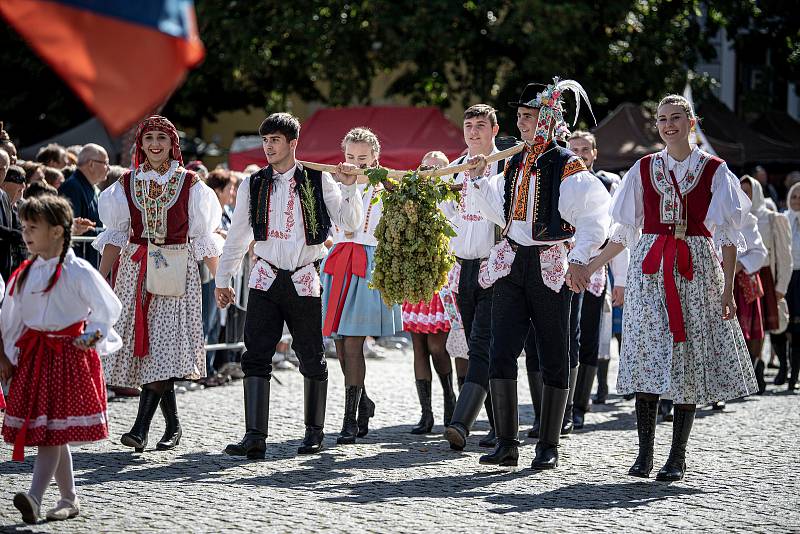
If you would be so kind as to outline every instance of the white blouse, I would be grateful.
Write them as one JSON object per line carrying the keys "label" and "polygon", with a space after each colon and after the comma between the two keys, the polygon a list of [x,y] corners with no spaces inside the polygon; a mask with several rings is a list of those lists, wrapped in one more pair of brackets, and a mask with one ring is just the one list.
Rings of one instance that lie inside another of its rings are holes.
{"label": "white blouse", "polygon": [[[221,252],[221,243],[220,236],[214,232],[219,227],[222,215],[222,209],[214,191],[202,182],[198,182],[190,187],[188,216],[189,222],[189,237],[197,262],[206,257],[218,257]],[[123,247],[127,245],[131,227],[131,215],[123,185],[118,181],[101,193],[98,204],[99,216],[106,230],[99,234],[92,244],[100,253],[107,244]],[[134,180],[155,181],[162,186],[172,174],[169,170],[163,176],[152,170],[147,172],[136,172]],[[173,161],[173,167],[177,167],[177,162]]]}
{"label": "white blouse", "polygon": [[768,254],[759,231],[758,220],[753,214],[748,213],[740,230],[745,242],[745,250],[737,255],[737,261],[741,263],[744,269],[747,274],[752,274],[760,270],[765,264],[767,260]]}
{"label": "white blouse", "polygon": [[[725,245],[735,245],[740,252],[745,251],[745,241],[739,229],[744,223],[751,206],[750,200],[741,189],[738,179],[723,162],[717,169],[712,180],[712,196],[704,224],[714,237],[715,248]],[[611,216],[614,222],[611,233],[611,240],[632,248],[638,240],[639,233],[643,225],[644,216],[643,193],[640,171],[640,164],[638,160],[626,174],[619,189],[615,193],[611,206]],[[658,153],[654,157],[661,158],[667,169],[673,170],[682,193],[691,185],[687,179],[690,169],[696,169],[700,158],[709,156],[696,147],[684,161],[677,161],[667,154],[666,149]]]}
{"label": "white blouse", "polygon": [[[380,200],[373,204],[372,202],[375,197],[379,195],[382,186],[376,191],[375,187],[364,184],[357,184],[357,188],[362,198],[362,211],[364,215],[364,219],[354,232],[346,231],[338,225],[334,225],[332,229],[332,236],[334,243],[347,242],[352,242],[370,246],[377,246],[377,240],[374,233],[376,228],[382,217],[382,201]],[[339,184],[343,192],[345,187],[350,187]],[[352,234],[349,238],[346,234]]]}
{"label": "white blouse", "polygon": [[[459,194],[460,198],[458,202],[450,201],[441,203],[440,208],[453,226],[456,233],[455,237],[451,238],[450,245],[456,257],[464,259],[479,259],[488,258],[490,250],[495,244],[495,223],[489,219],[483,216],[479,206],[475,189],[467,186]],[[504,168],[498,168],[499,162],[493,162],[488,164],[484,172],[484,177],[489,177],[503,172]],[[466,181],[470,181],[470,174],[468,170],[454,176],[451,181],[455,184],[462,184]],[[497,153],[498,149],[494,146],[491,154]],[[472,157],[468,154],[463,161]]]}
{"label": "white blouse", "polygon": [[[562,219],[575,227],[574,246],[567,256],[570,262],[587,264],[607,238],[610,221],[608,214],[610,195],[601,182],[588,171],[581,171],[569,176],[561,182],[558,208]],[[504,174],[500,173],[489,178],[480,178],[474,182],[477,200],[483,215],[503,228],[506,223],[503,210],[505,181]],[[525,221],[512,220],[507,236],[522,246],[549,244],[532,238],[532,213],[534,202],[528,202],[526,217]],[[535,198],[535,179],[530,179],[529,199]],[[516,188],[520,187],[523,181],[518,177],[522,170],[521,166],[516,178]]]}
{"label": "white blouse", "polygon": [[[256,242],[253,250],[257,256],[266,260],[279,269],[292,271],[325,257],[327,250],[324,244],[308,246],[305,240],[300,198],[291,186],[296,165],[283,174],[275,173],[269,213],[269,239]],[[226,288],[230,286],[231,277],[238,272],[242,258],[254,236],[249,216],[250,206],[250,176],[239,185],[236,204],[215,279],[217,288]],[[337,183],[329,173],[322,172],[323,198],[332,223],[345,231],[356,231],[363,223],[362,198],[356,183],[348,186]]]}
{"label": "white blouse", "polygon": [[0,323],[6,355],[15,366],[18,359],[16,343],[27,328],[45,331],[58,331],[78,322],[87,321],[86,332],[90,333],[99,330],[104,338],[95,347],[99,355],[112,353],[122,348],[122,340],[113,328],[121,313],[121,304],[111,288],[92,265],[75,255],[70,249],[66,255],[60,277],[51,290],[43,293],[58,262],[58,257],[47,260],[38,257],[32,265],[23,286],[15,290],[13,296],[8,295],[15,282],[12,278],[9,282],[0,318]]}

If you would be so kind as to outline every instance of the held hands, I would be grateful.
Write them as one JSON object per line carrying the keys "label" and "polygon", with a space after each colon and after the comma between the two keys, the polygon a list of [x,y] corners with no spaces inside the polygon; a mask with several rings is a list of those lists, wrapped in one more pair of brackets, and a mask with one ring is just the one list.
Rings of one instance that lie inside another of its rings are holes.
{"label": "held hands", "polygon": [[351,185],[356,183],[358,176],[357,172],[353,172],[359,170],[359,167],[352,164],[346,163],[339,163],[337,166],[337,171],[335,174],[335,179],[339,182],[345,185]]}
{"label": "held hands", "polygon": [[78,337],[73,341],[73,345],[78,348],[82,350],[88,350],[96,346],[96,344],[104,337],[98,329],[94,333],[85,333]]}
{"label": "held hands", "polygon": [[732,319],[736,317],[736,309],[737,309],[734,297],[732,288],[728,288],[726,287],[723,292],[722,297],[722,314],[723,320],[728,320]]}
{"label": "held hands", "polygon": [[229,288],[215,288],[215,298],[217,305],[220,309],[224,309],[234,302],[235,298],[235,293],[232,288],[228,287]]}
{"label": "held hands", "polygon": [[591,272],[586,266],[570,262],[565,278],[567,286],[574,292],[578,293],[586,289],[589,284]]}

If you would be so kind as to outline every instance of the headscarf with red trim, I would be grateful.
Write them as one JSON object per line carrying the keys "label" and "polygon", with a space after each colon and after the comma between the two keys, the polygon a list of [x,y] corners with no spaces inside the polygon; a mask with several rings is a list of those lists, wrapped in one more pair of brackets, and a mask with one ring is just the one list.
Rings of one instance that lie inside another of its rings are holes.
{"label": "headscarf with red trim", "polygon": [[172,142],[172,146],[170,150],[170,158],[178,161],[179,165],[183,165],[182,155],[180,149],[178,133],[174,125],[165,117],[158,115],[153,115],[146,119],[139,125],[136,133],[135,142],[136,148],[134,158],[134,166],[137,167],[147,161],[147,158],[143,148],[142,138],[145,133],[152,131],[160,131],[166,133],[170,138]]}

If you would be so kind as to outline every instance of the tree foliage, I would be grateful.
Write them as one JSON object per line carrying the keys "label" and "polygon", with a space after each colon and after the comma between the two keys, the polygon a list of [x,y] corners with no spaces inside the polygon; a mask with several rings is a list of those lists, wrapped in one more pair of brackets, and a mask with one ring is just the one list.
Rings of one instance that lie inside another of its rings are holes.
{"label": "tree foliage", "polygon": [[[196,0],[198,24],[208,54],[203,64],[190,73],[185,84],[174,94],[164,112],[188,127],[224,111],[253,107],[270,111],[283,108],[290,94],[325,105],[369,104],[402,95],[415,104],[463,107],[480,100],[498,106],[504,126],[513,125],[512,111],[503,103],[515,99],[528,81],[549,82],[554,75],[580,80],[592,99],[598,118],[621,102],[654,100],[667,90],[681,90],[688,70],[701,58],[714,55],[708,39],[721,27],[726,27],[741,55],[768,48],[773,50],[767,82],[796,78],[800,65],[800,24],[790,8],[791,1],[719,0],[564,0],[557,2],[538,0],[429,0],[425,2],[357,0],[297,0],[293,2],[251,2],[244,0]],[[5,69],[16,73],[17,83],[0,83],[4,118],[16,127],[12,134],[36,141],[88,114],[58,79],[21,42],[7,27],[0,34],[0,59]],[[376,75],[392,73],[393,78],[385,94],[373,95]]]}

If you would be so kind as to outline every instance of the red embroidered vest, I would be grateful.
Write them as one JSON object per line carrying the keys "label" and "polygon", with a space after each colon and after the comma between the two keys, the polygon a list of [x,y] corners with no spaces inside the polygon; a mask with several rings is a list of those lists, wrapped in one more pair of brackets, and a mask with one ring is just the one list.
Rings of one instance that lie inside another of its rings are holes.
{"label": "red embroidered vest", "polygon": [[[685,219],[683,203],[676,193],[664,161],[651,154],[640,159],[640,174],[643,192],[644,218],[643,233],[650,234],[673,235],[675,231],[675,223]],[[711,189],[714,174],[723,161],[716,157],[703,154],[699,162],[690,168],[688,178],[692,183],[684,193],[688,213],[686,236],[712,236],[704,224],[712,195]]]}
{"label": "red embroidered vest", "polygon": [[[190,189],[195,181],[195,173],[183,169],[182,176],[180,171],[176,171],[175,176],[170,178],[164,188],[175,188],[172,194],[168,191],[162,193],[165,197],[163,202],[155,201],[151,198],[147,201],[147,205],[150,209],[148,216],[152,232],[154,227],[166,231],[166,236],[160,236],[152,233],[155,243],[162,245],[172,245],[186,243],[189,229],[189,203]],[[133,244],[147,245],[147,234],[145,230],[145,217],[142,204],[135,196],[135,191],[132,190],[133,174],[128,170],[120,179],[125,192],[131,219],[131,235],[128,240]],[[163,220],[159,210],[163,208],[166,212],[166,225]]]}

